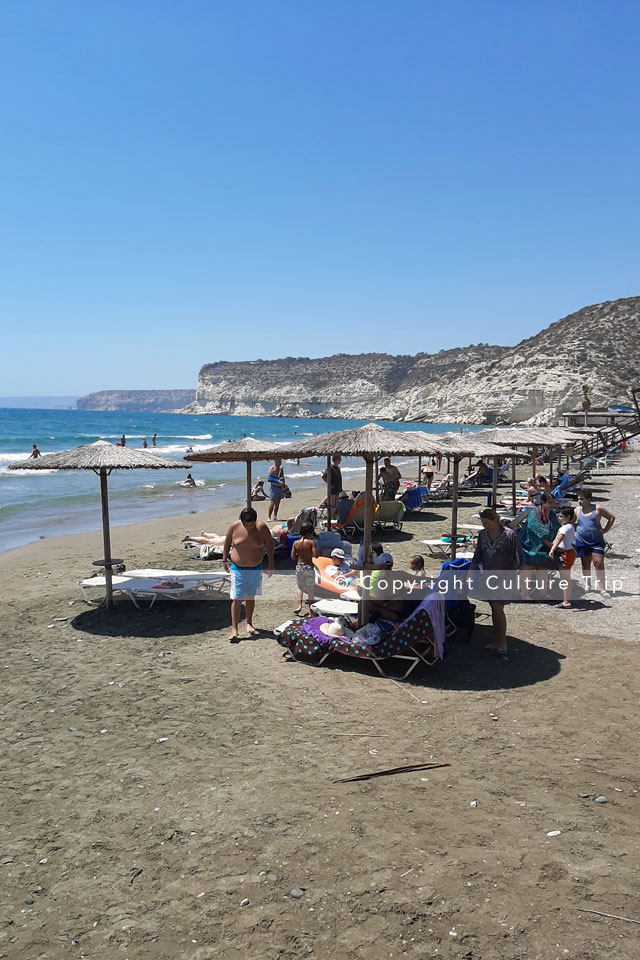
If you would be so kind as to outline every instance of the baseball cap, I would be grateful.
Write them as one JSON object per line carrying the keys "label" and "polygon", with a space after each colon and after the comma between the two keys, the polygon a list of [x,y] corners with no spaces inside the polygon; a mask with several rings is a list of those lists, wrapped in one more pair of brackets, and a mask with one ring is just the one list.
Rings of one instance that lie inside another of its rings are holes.
{"label": "baseball cap", "polygon": [[343,549],[339,548],[335,548],[331,553],[331,557],[337,557],[344,560],[345,558],[345,553]]}
{"label": "baseball cap", "polygon": [[393,559],[392,555],[386,552],[380,553],[376,559],[375,557],[375,562],[377,566],[383,566],[390,563],[393,564]]}

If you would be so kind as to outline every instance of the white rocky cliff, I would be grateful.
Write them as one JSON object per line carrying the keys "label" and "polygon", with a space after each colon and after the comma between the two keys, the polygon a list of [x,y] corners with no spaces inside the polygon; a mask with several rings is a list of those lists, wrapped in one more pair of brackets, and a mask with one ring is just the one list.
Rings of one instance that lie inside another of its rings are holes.
{"label": "white rocky cliff", "polygon": [[580,403],[583,383],[590,384],[593,406],[629,400],[629,388],[640,383],[640,296],[589,306],[560,320],[533,337],[511,348],[482,344],[430,354],[391,356],[383,354],[339,355],[319,359],[289,358],[273,361],[207,363],[200,371],[195,401],[182,412],[305,417],[365,418],[472,423],[518,422],[542,415],[548,421]]}

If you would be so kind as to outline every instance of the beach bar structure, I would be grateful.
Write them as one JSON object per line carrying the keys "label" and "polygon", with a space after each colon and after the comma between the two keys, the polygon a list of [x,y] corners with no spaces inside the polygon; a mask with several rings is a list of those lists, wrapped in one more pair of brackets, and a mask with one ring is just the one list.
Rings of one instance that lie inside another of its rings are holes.
{"label": "beach bar structure", "polygon": [[105,574],[105,602],[108,613],[113,612],[113,566],[120,562],[112,558],[111,548],[107,478],[113,470],[154,469],[187,469],[185,464],[164,458],[148,450],[137,450],[100,440],[94,443],[55,453],[46,454],[36,459],[29,459],[10,466],[11,470],[92,470],[100,479],[104,557],[93,564],[103,567]]}

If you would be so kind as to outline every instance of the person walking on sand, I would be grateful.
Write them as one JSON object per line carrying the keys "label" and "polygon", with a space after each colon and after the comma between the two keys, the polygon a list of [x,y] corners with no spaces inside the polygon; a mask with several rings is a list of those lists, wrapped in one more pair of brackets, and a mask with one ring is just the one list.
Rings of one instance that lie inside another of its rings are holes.
{"label": "person walking on sand", "polygon": [[274,570],[273,538],[266,524],[258,519],[255,509],[251,507],[244,507],[239,516],[239,520],[231,524],[227,531],[223,549],[223,563],[225,571],[231,573],[231,587],[230,591],[232,628],[230,642],[235,644],[239,643],[238,629],[243,599],[245,603],[247,636],[253,636],[257,631],[253,624],[253,617],[255,606],[255,597],[261,595],[264,551],[268,556],[267,577],[271,577]]}
{"label": "person walking on sand", "polygon": [[38,448],[36,444],[32,444],[32,451],[30,455],[29,459],[37,459],[41,457],[41,453]]}
{"label": "person walking on sand", "polygon": [[315,571],[312,560],[318,556],[312,523],[306,522],[300,526],[300,539],[295,541],[292,548],[291,556],[296,565],[297,607],[293,612],[299,616],[302,612],[304,593],[307,592],[307,601],[310,606],[315,600]]}
{"label": "person walking on sand", "polygon": [[561,525],[549,552],[550,559],[555,559],[555,551],[560,548],[563,554],[561,559],[563,574],[560,581],[563,592],[563,601],[555,606],[559,608],[567,609],[572,607],[571,598],[571,570],[576,558],[574,547],[576,532],[573,524],[574,512],[574,507],[565,507],[558,510]]}
{"label": "person walking on sand", "polygon": [[285,492],[285,483],[284,472],[281,459],[276,458],[268,473],[269,491],[270,504],[268,510],[268,520],[277,519],[280,503],[284,496]]}
{"label": "person walking on sand", "polygon": [[[604,535],[611,529],[615,521],[615,516],[605,508],[592,503],[592,490],[584,488],[578,496],[578,505],[575,509],[574,520],[577,525],[575,543],[576,554],[581,560],[583,575],[586,581],[585,593],[598,589],[603,599],[609,598],[610,594],[606,589],[606,581],[604,567],[604,559],[605,547]],[[593,587],[590,582],[591,562],[594,566]],[[603,518],[606,522],[604,529],[601,524]]]}

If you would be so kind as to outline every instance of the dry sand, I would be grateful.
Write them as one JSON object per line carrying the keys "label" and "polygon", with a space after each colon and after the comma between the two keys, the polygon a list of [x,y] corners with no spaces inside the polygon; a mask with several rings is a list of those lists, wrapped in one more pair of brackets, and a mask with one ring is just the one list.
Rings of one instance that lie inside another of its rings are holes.
{"label": "dry sand", "polygon": [[[376,676],[366,666],[335,658],[319,670],[287,661],[269,631],[291,614],[295,592],[291,576],[274,576],[258,603],[256,623],[266,631],[256,640],[230,646],[227,597],[174,604],[162,598],[151,613],[137,611],[122,597],[113,618],[82,603],[74,581],[91,573],[90,560],[102,555],[99,533],[44,541],[1,555],[3,704],[2,837],[2,958],[183,958],[419,958],[636,958],[640,951],[640,926],[580,912],[584,908],[638,919],[638,677],[640,670],[637,594],[640,479],[616,478],[595,485],[619,517],[609,568],[624,580],[624,591],[605,605],[577,594],[579,608],[566,613],[541,605],[509,608],[510,661],[501,663],[482,649],[491,636],[484,604],[471,646],[454,641],[446,662],[399,685]],[[222,531],[236,509],[212,515],[168,519],[113,531],[114,550],[130,566],[187,566],[179,540],[191,523]],[[384,540],[401,564],[416,549],[410,537],[439,535],[450,519],[449,505],[420,515]],[[332,783],[338,777],[428,760],[449,761],[451,767],[348,784]],[[472,494],[465,497],[461,520],[468,520],[485,502]]]}

